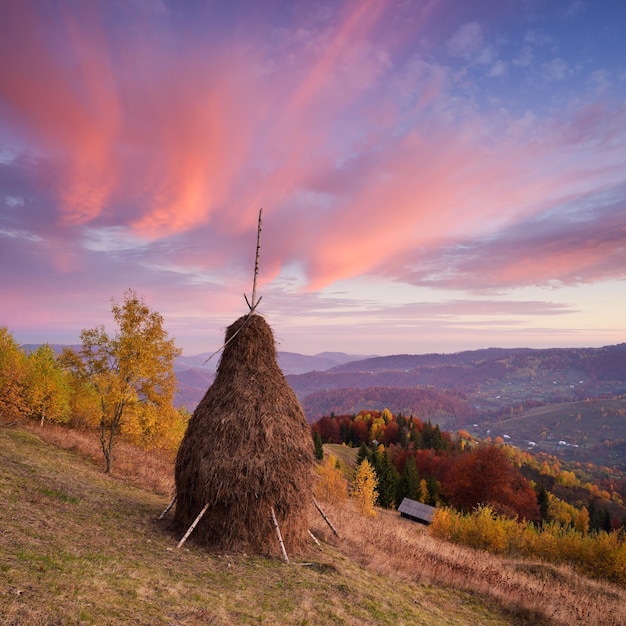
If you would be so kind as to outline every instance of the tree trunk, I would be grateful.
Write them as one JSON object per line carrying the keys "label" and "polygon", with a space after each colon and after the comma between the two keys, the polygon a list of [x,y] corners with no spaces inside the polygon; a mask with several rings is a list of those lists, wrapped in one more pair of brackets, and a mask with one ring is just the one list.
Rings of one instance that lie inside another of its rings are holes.
{"label": "tree trunk", "polygon": [[115,408],[113,418],[110,424],[106,424],[104,416],[101,421],[101,426],[100,439],[105,460],[105,473],[110,474],[112,469],[113,445],[114,436],[121,423],[125,405],[122,403],[118,403]]}
{"label": "tree trunk", "polygon": [[100,435],[101,449],[102,449],[105,461],[105,473],[110,475],[112,466],[112,442],[113,436],[112,432],[110,433],[107,442],[107,427],[105,422],[103,418],[100,425]]}

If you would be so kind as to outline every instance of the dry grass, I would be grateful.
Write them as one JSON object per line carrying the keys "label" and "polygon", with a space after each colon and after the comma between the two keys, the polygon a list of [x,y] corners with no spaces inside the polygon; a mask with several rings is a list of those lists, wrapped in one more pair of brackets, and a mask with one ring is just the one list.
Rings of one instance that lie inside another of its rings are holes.
{"label": "dry grass", "polygon": [[70,452],[46,443],[29,431],[0,428],[0,597],[0,622],[3,626],[102,625],[189,626],[193,625],[288,624],[392,626],[435,623],[444,625],[483,624],[503,625],[512,622],[471,594],[428,588],[365,568],[332,546],[313,550],[305,562],[293,561],[288,567],[277,559],[209,552],[194,544],[175,550],[176,541],[155,519],[169,499],[103,474],[101,469]]}
{"label": "dry grass", "polygon": [[577,574],[570,567],[553,565],[535,561],[513,560],[495,556],[485,552],[437,540],[429,535],[427,528],[401,518],[395,513],[381,510],[374,520],[361,516],[348,506],[334,507],[327,505],[327,512],[342,535],[338,541],[323,526],[323,522],[316,522],[316,532],[323,533],[326,540],[366,567],[386,576],[392,576],[419,583],[469,591],[496,603],[511,615],[532,624],[546,623],[563,625],[584,624],[591,626],[615,626],[626,624],[626,590],[620,587],[586,578]]}
{"label": "dry grass", "polygon": [[[118,437],[114,445],[112,476],[154,493],[168,496],[173,493],[174,487],[173,465],[175,455],[171,452],[160,450],[147,451],[126,442]],[[104,470],[104,459],[97,433],[93,431],[72,429],[59,425],[47,423],[42,427],[31,420],[25,420],[15,424],[21,429],[28,430],[47,442],[66,450],[74,451]]]}
{"label": "dry grass", "polygon": [[[175,542],[151,521],[166,505],[172,488],[173,461],[162,454],[144,452],[120,446],[114,480],[103,477],[96,436],[53,427],[32,425],[31,430],[51,442],[97,458],[98,467],[85,465],[71,485],[52,448],[44,452],[51,457],[49,469],[40,471],[49,494],[30,495],[33,507],[17,513],[22,521],[18,530],[2,531],[0,547],[14,552],[14,541],[21,534],[51,533],[56,542],[61,540],[47,522],[37,531],[49,499],[70,509],[77,538],[86,533],[94,543],[82,549],[118,571],[106,573],[104,584],[96,568],[92,584],[108,586],[114,578],[125,579],[124,589],[110,590],[95,603],[119,602],[125,593],[139,594],[133,603],[155,602],[166,615],[170,602],[181,619],[136,621],[132,623],[211,624],[251,623],[262,614],[268,623],[305,624],[461,624],[492,623],[608,626],[626,624],[626,589],[586,578],[565,566],[555,566],[536,561],[512,560],[434,539],[424,527],[401,518],[394,512],[381,511],[375,520],[363,518],[349,506],[322,505],[341,535],[337,540],[317,513],[313,516],[311,529],[324,541],[322,551],[313,553],[313,567],[282,567],[274,560],[230,556],[228,568],[223,557],[211,556],[194,546],[179,553],[170,551]],[[64,497],[87,499],[113,516],[119,527],[109,538],[100,537],[97,528],[107,528],[103,517],[81,518]],[[159,495],[134,490],[131,497],[118,495],[109,488],[126,489],[125,480]],[[85,594],[93,562],[76,596],[69,600],[74,605]],[[52,590],[39,581],[31,593],[40,593],[47,603]],[[8,599],[22,606],[30,594]],[[0,616],[8,605],[0,589]],[[0,524],[6,527],[7,508],[0,510]],[[13,505],[19,497],[19,482],[13,485]],[[125,623],[119,618],[84,623]],[[133,554],[130,564],[125,562],[120,549]],[[162,569],[175,568],[178,576],[168,577]],[[93,490],[104,492],[95,503]],[[6,471],[4,459],[0,459],[0,472]],[[22,623],[54,623],[43,620]],[[79,623],[68,619],[59,623]],[[250,581],[247,586],[238,576]]]}

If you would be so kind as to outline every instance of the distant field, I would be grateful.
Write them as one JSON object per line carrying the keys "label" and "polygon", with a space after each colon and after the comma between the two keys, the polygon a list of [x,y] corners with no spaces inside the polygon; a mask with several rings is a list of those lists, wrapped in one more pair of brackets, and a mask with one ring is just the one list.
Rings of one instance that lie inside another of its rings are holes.
{"label": "distant field", "polygon": [[614,466],[626,469],[626,399],[597,399],[538,407],[509,418],[482,424],[479,435],[484,436],[488,428],[492,437],[499,436],[523,449],[528,448],[554,453],[569,460],[592,461],[599,465]]}

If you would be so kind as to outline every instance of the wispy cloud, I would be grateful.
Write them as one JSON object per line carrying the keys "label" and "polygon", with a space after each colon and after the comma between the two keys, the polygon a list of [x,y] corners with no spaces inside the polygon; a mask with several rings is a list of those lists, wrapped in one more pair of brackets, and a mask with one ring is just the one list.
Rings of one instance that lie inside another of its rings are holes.
{"label": "wispy cloud", "polygon": [[[500,6],[497,11],[459,9],[455,23],[441,3],[353,2],[319,5],[292,3],[285,12],[271,3],[266,10],[243,0],[231,7],[134,0],[67,4],[9,3],[0,30],[0,273],[15,301],[26,302],[25,287],[35,279],[67,294],[75,304],[97,279],[100,292],[115,294],[132,284],[154,293],[172,293],[211,315],[234,304],[226,284],[239,294],[248,285],[257,210],[264,207],[263,281],[267,288],[281,284],[280,293],[317,300],[320,291],[338,281],[368,275],[413,285],[470,292],[503,291],[531,285],[579,284],[623,279],[626,111],[618,80],[624,65],[611,67],[569,54],[553,29],[530,13],[520,22]],[[197,317],[169,298],[166,304],[178,322]],[[576,25],[588,8],[573,2],[563,22]],[[297,288],[287,288],[279,281],[287,267],[298,270]],[[577,97],[567,100],[561,88],[575,89]],[[202,295],[209,285],[216,297]]]}

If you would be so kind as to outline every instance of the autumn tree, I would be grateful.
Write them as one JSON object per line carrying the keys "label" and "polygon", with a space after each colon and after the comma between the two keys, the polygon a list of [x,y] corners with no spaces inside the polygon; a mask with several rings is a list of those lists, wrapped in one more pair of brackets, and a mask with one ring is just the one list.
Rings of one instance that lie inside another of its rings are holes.
{"label": "autumn tree", "polygon": [[358,466],[355,477],[352,490],[352,495],[355,500],[358,510],[365,515],[371,517],[377,516],[374,506],[378,495],[376,490],[377,484],[376,474],[372,466],[366,458]]}
{"label": "autumn tree", "polygon": [[159,313],[151,310],[132,289],[124,293],[124,303],[119,304],[112,300],[112,311],[117,330],[115,336],[110,337],[103,326],[81,331],[82,346],[80,354],[83,371],[95,389],[100,401],[100,440],[106,466],[105,472],[111,473],[113,454],[113,446],[116,435],[124,429],[134,431],[136,426],[148,440],[155,437],[159,429],[160,420],[164,415],[171,422],[175,411],[172,404],[176,388],[176,380],[173,367],[175,358],[182,353],[163,327],[163,318]]}
{"label": "autumn tree", "polygon": [[85,366],[79,354],[69,347],[64,347],[63,351],[58,358],[59,365],[64,369],[69,390],[69,401],[72,426],[91,428],[99,426],[101,414],[101,403],[97,391],[87,375]]}
{"label": "autumn tree", "polygon": [[584,536],[588,535],[589,527],[589,521],[590,519],[588,510],[584,505],[574,520],[574,528],[578,531]]}
{"label": "autumn tree", "polygon": [[70,391],[65,373],[57,362],[56,356],[52,348],[47,343],[40,346],[28,356],[26,362],[25,395],[31,417],[39,420],[42,427],[46,420],[58,423],[68,422],[70,418],[70,405],[69,401]]}
{"label": "autumn tree", "polygon": [[25,355],[13,338],[6,327],[0,327],[0,416],[12,419],[18,418],[26,413],[26,404],[24,396],[24,390],[26,371],[26,359]]}
{"label": "autumn tree", "polygon": [[446,475],[443,486],[444,493],[452,505],[467,512],[481,505],[490,505],[498,512],[513,516],[518,515],[530,520],[540,520],[540,514],[535,492],[512,464],[502,448],[492,445],[486,445],[461,454]]}
{"label": "autumn tree", "polygon": [[326,502],[337,503],[343,503],[347,498],[347,492],[348,482],[338,465],[337,458],[330,453],[316,468],[318,475],[320,479],[316,486],[316,494],[319,499]]}

